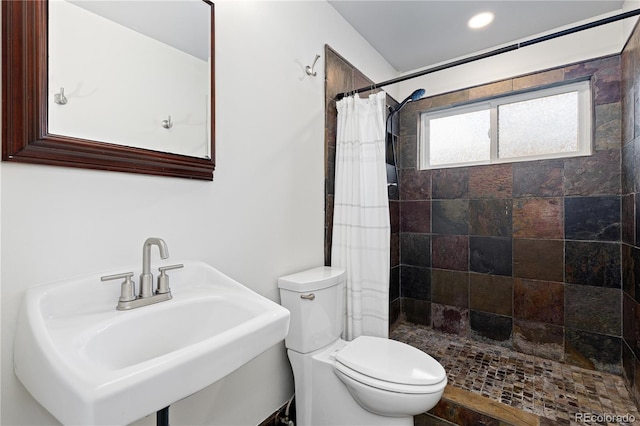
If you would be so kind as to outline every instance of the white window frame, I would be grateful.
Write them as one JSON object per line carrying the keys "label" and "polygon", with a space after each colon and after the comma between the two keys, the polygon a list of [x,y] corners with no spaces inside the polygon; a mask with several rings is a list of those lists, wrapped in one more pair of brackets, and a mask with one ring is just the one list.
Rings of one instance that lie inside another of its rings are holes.
{"label": "white window frame", "polygon": [[[592,133],[593,114],[591,85],[589,80],[576,82],[515,94],[497,97],[493,99],[470,103],[462,106],[452,107],[434,111],[424,111],[419,113],[418,120],[418,166],[420,170],[460,167],[485,164],[495,164],[558,158],[564,158],[591,155],[593,150]],[[500,105],[513,103],[567,93],[576,91],[578,95],[578,150],[569,152],[562,152],[505,158],[498,158],[498,109]],[[429,120],[473,112],[490,109],[490,159],[486,161],[473,161],[443,164],[431,165],[429,157]]]}

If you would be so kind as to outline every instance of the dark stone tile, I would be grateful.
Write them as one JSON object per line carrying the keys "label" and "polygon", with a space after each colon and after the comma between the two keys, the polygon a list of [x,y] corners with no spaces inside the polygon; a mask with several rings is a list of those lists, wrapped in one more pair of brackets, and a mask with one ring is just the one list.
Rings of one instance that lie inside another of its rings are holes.
{"label": "dark stone tile", "polygon": [[390,200],[389,203],[390,228],[392,234],[400,232],[400,202]]}
{"label": "dark stone tile", "polygon": [[396,233],[392,233],[390,237],[390,266],[393,267],[400,265],[400,234]]}
{"label": "dark stone tile", "polygon": [[614,243],[588,242],[566,241],[565,252],[565,262],[566,274],[565,281],[568,283],[614,288],[621,289],[621,273],[620,244]]}
{"label": "dark stone tile", "polygon": [[470,319],[471,335],[474,339],[491,343],[503,346],[511,346],[512,324],[513,322],[511,317],[501,316],[472,310],[470,313]]}
{"label": "dark stone tile", "polygon": [[324,265],[331,265],[331,249],[332,245],[333,225],[333,218],[334,196],[329,194],[327,194],[325,198],[325,216],[324,239],[324,255],[325,261]]}
{"label": "dark stone tile", "polygon": [[635,287],[635,297],[636,301],[640,303],[640,248],[634,246],[631,254],[633,258],[633,272]]}
{"label": "dark stone tile", "polygon": [[397,266],[390,269],[389,288],[389,301],[391,302],[395,300],[400,298],[400,273],[401,267]]}
{"label": "dark stone tile", "polygon": [[477,274],[471,273],[469,277],[469,303],[470,308],[476,311],[480,311],[508,316],[512,316],[513,286],[513,278],[505,276],[492,275],[486,274]]}
{"label": "dark stone tile", "polygon": [[[634,192],[640,192],[640,138],[636,137],[632,142],[633,148],[633,178]],[[640,120],[636,124],[637,128],[638,126],[637,133],[640,137]],[[636,113],[640,116],[640,108]],[[640,92],[640,86],[638,86],[638,91]],[[640,100],[640,93],[639,97]]]}
{"label": "dark stone tile", "polygon": [[513,91],[513,83],[512,79],[506,79],[498,82],[480,85],[469,89],[469,98],[472,100],[481,99],[485,98],[498,96],[507,94]]}
{"label": "dark stone tile", "polygon": [[635,242],[635,194],[631,194],[622,196],[621,201],[622,205],[621,212],[621,238],[622,242],[633,245]]}
{"label": "dark stone tile", "polygon": [[430,107],[440,107],[449,106],[460,103],[469,101],[469,89],[464,89],[433,96],[428,98],[431,103]]}
{"label": "dark stone tile", "polygon": [[[447,421],[446,425],[462,425],[493,426],[500,426],[504,424],[497,419],[475,411],[463,405],[444,398],[443,397],[429,413],[436,417]],[[440,426],[442,423],[427,423],[427,425],[432,426],[430,425]],[[415,423],[414,426],[423,426],[419,423]]]}
{"label": "dark stone tile", "polygon": [[621,374],[621,340],[619,337],[607,336],[599,334],[586,332],[567,328],[565,331],[565,361],[570,364],[585,368],[617,374]]}
{"label": "dark stone tile", "polygon": [[611,80],[600,79],[596,79],[594,83],[595,87],[595,94],[594,101],[596,105],[608,104],[619,101],[621,97],[621,86],[619,81]]}
{"label": "dark stone tile", "polygon": [[335,161],[336,151],[335,147],[329,146],[327,149],[327,160],[325,166],[325,188],[326,194],[335,194]]}
{"label": "dark stone tile", "polygon": [[564,176],[563,187],[565,196],[616,195],[620,193],[621,186],[620,153],[619,149],[612,150],[596,151],[592,156],[571,158],[564,160]]}
{"label": "dark stone tile", "polygon": [[622,288],[625,293],[629,294],[632,298],[636,298],[636,284],[639,279],[640,281],[640,265],[636,265],[636,259],[634,256],[634,250],[639,250],[627,244],[621,244],[621,260],[622,282]]}
{"label": "dark stone tile", "polygon": [[444,305],[456,306],[464,308],[468,308],[469,292],[469,276],[468,272],[463,272],[433,269],[431,273],[432,302]]}
{"label": "dark stone tile", "polygon": [[414,421],[413,426],[451,426],[454,424],[447,421],[439,418],[429,413],[421,413],[414,417]]}
{"label": "dark stone tile", "polygon": [[431,326],[431,302],[402,297],[401,302],[402,310],[408,322],[427,326]]}
{"label": "dark stone tile", "polygon": [[469,236],[437,235],[432,236],[432,265],[434,268],[454,270],[467,271],[469,263],[468,255],[469,251]]}
{"label": "dark stone tile", "polygon": [[620,57],[618,56],[603,59],[591,82],[594,87],[594,103],[596,106],[611,103],[620,102],[622,94],[620,78],[621,73],[620,68]]}
{"label": "dark stone tile", "polygon": [[392,326],[397,323],[401,318],[401,299],[399,298],[390,302],[389,307],[389,321],[390,329],[394,327]]}
{"label": "dark stone tile", "polygon": [[635,125],[634,120],[634,111],[635,107],[633,99],[633,89],[628,92],[623,94],[622,111],[622,140],[623,144],[633,140],[634,136]]}
{"label": "dark stone tile", "polygon": [[431,170],[417,170],[413,168],[400,170],[400,197],[403,201],[410,200],[429,200],[431,197]]}
{"label": "dark stone tile", "polygon": [[620,67],[620,57],[617,55],[604,58],[583,62],[565,67],[565,80],[570,80],[581,77],[592,76],[592,82],[594,94],[594,101],[596,105],[612,103],[620,101],[621,91],[620,78],[621,74]]}
{"label": "dark stone tile", "polygon": [[399,115],[400,135],[404,136],[409,135],[413,136],[417,135],[418,123],[419,118],[418,111],[429,108],[430,102],[430,98],[422,98],[424,99],[406,104],[400,112]]}
{"label": "dark stone tile", "polygon": [[440,200],[432,201],[432,232],[436,234],[463,235],[468,235],[469,231],[469,200]]}
{"label": "dark stone tile", "polygon": [[517,351],[561,362],[564,361],[564,327],[550,324],[524,320],[514,318],[513,333],[513,343],[514,347]]}
{"label": "dark stone tile", "polygon": [[618,56],[609,57],[599,58],[578,63],[569,65],[564,67],[565,73],[565,80],[571,80],[583,77],[593,76],[595,74],[602,71],[607,71],[607,75],[612,73],[619,79],[620,72],[619,68],[620,60]]}
{"label": "dark stone tile", "polygon": [[[635,324],[635,346],[631,348],[633,350],[636,357],[636,358],[640,360],[640,305],[636,304],[635,317],[634,326]],[[640,374],[640,370],[638,370],[638,374]]]}
{"label": "dark stone tile", "polygon": [[469,270],[474,272],[510,276],[512,275],[512,238],[486,237],[470,237],[469,246],[470,257],[469,262]]}
{"label": "dark stone tile", "polygon": [[620,241],[620,219],[621,201],[619,196],[606,196],[601,197],[569,197],[565,198],[565,239],[582,240]]}
{"label": "dark stone tile", "polygon": [[522,239],[515,239],[513,242],[513,271],[515,277],[527,278],[540,280],[560,282],[564,281],[564,241],[548,240]]}
{"label": "dark stone tile", "polygon": [[443,169],[433,170],[432,177],[432,199],[464,199],[468,198],[468,191],[469,175],[468,168],[450,168],[448,169]]}
{"label": "dark stone tile", "polygon": [[512,164],[501,164],[482,166],[474,166],[469,168],[469,198],[512,198],[512,192],[513,183],[512,172]]}
{"label": "dark stone tile", "polygon": [[513,236],[516,238],[532,238],[563,239],[563,203],[561,198],[520,198],[513,200]]}
{"label": "dark stone tile", "polygon": [[640,246],[640,197],[639,193],[636,193],[635,196],[635,246]]}
{"label": "dark stone tile", "polygon": [[[355,88],[359,88],[372,85],[374,82],[364,75],[361,71],[352,66],[354,83]],[[360,97],[364,99],[368,98],[371,94],[376,93],[380,91],[380,89],[375,89],[360,93]]]}
{"label": "dark stone tile", "polygon": [[400,236],[400,251],[401,255],[400,264],[427,267],[431,266],[431,250],[430,245],[431,239],[430,235],[413,233],[402,233]]}
{"label": "dark stone tile", "polygon": [[401,214],[400,217],[400,228],[401,232],[431,233],[431,201],[404,201],[400,203]]}
{"label": "dark stone tile", "polygon": [[636,371],[635,378],[635,379],[631,387],[631,388],[636,404],[640,404],[640,359],[636,357],[635,366]]}
{"label": "dark stone tile", "polygon": [[514,278],[513,309],[513,314],[515,318],[521,318],[526,320],[559,325],[564,325],[564,284],[558,282],[538,281]]}
{"label": "dark stone tile", "polygon": [[596,150],[617,149],[621,148],[621,143],[622,121],[621,117],[622,111],[621,102],[614,102],[612,103],[603,104],[595,106],[595,134],[594,139]]}
{"label": "dark stone tile", "polygon": [[638,348],[638,339],[640,331],[640,325],[637,321],[637,310],[639,305],[632,297],[627,294],[623,294],[622,311],[622,336],[627,345],[631,348]]}
{"label": "dark stone tile", "polygon": [[561,68],[557,68],[551,70],[529,74],[521,77],[517,77],[513,79],[513,90],[515,91],[525,89],[534,88],[540,86],[545,86],[554,83],[562,82],[565,78],[565,71]]}
{"label": "dark stone tile", "polygon": [[325,86],[326,98],[333,99],[340,93],[342,93],[348,90],[355,90],[353,81],[352,66],[337,54],[327,49],[327,54],[325,67],[326,71],[325,81]]}
{"label": "dark stone tile", "polygon": [[[337,133],[337,109],[335,100],[331,99],[326,99],[325,106],[326,106],[325,115],[325,132],[326,144],[327,148],[332,149],[333,153],[330,155],[328,155],[328,159],[331,159],[335,164],[335,152]],[[329,175],[327,172],[324,176],[333,176],[333,174]],[[325,167],[327,166],[325,163]]]}
{"label": "dark stone tile", "polygon": [[625,379],[625,383],[628,389],[632,389],[632,385],[635,381],[636,374],[638,374],[636,371],[635,364],[636,360],[633,352],[623,341],[622,348],[622,365]]}
{"label": "dark stone tile", "polygon": [[538,417],[539,421],[539,425],[537,426],[561,426],[570,425],[570,424],[569,420],[559,419],[561,420],[555,419],[549,419],[545,417],[539,416],[541,417]]}
{"label": "dark stone tile", "polygon": [[637,137],[640,133],[640,98],[639,87],[637,83],[637,76],[634,76],[633,80],[634,80],[630,88],[630,97],[624,101],[629,101],[632,112],[631,117],[632,119],[633,137]]}
{"label": "dark stone tile", "polygon": [[432,325],[433,329],[444,333],[457,335],[460,336],[466,336],[468,332],[469,322],[469,309],[432,303],[431,307]]}
{"label": "dark stone tile", "polygon": [[635,163],[636,159],[634,156],[634,143],[628,143],[623,146],[621,153],[622,153],[621,174],[621,194],[629,194],[634,192],[635,188],[635,175],[636,167]]}
{"label": "dark stone tile", "polygon": [[621,303],[620,290],[616,289],[568,284],[566,284],[565,293],[565,326],[574,329],[609,335],[621,336],[621,316],[622,308]]}
{"label": "dark stone tile", "polygon": [[431,279],[430,268],[408,266],[403,264],[400,268],[400,297],[428,301],[431,299]]}
{"label": "dark stone tile", "polygon": [[[408,135],[404,136],[402,135],[397,140],[398,143],[397,147],[399,160],[398,163],[400,170],[413,169],[417,169],[417,139],[415,135]],[[400,189],[402,198],[402,186]]]}
{"label": "dark stone tile", "polygon": [[563,195],[563,176],[564,162],[561,160],[541,160],[543,161],[522,162],[513,164],[513,197],[558,197]]}
{"label": "dark stone tile", "polygon": [[512,203],[511,199],[479,199],[479,200],[469,200],[469,232],[472,235],[485,236],[510,237],[512,234]]}

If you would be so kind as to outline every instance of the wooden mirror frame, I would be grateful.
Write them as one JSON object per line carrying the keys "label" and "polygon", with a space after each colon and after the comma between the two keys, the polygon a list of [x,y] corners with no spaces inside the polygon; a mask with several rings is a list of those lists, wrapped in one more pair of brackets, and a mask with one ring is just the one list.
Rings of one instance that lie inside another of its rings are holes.
{"label": "wooden mirror frame", "polygon": [[214,41],[214,5],[209,0],[205,0],[211,7],[211,122],[211,159],[199,158],[52,134],[48,134],[48,4],[47,0],[2,0],[2,161],[9,161],[94,169],[208,180],[213,180],[215,152]]}

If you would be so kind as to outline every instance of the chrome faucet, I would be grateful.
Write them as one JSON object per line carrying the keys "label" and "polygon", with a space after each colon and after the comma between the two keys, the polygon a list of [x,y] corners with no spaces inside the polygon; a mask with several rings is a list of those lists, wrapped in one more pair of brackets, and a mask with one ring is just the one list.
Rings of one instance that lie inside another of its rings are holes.
{"label": "chrome faucet", "polygon": [[151,245],[157,245],[159,249],[161,259],[165,259],[168,258],[168,250],[166,244],[163,239],[151,237],[146,239],[143,246],[143,251],[142,272],[140,276],[140,292],[139,297],[144,298],[153,296],[152,286],[153,276],[150,272]]}
{"label": "chrome faucet", "polygon": [[161,258],[164,259],[168,258],[168,251],[166,243],[162,239],[151,237],[146,240],[143,246],[143,259],[142,272],[140,276],[140,291],[137,297],[135,295],[135,283],[131,280],[133,272],[100,277],[102,281],[120,279],[124,279],[121,285],[121,295],[118,302],[117,310],[128,310],[171,299],[172,297],[169,285],[169,277],[166,273],[167,270],[182,268],[184,264],[178,264],[159,268],[158,284],[155,293],[152,288],[153,276],[150,271],[151,246],[155,245],[158,246]]}

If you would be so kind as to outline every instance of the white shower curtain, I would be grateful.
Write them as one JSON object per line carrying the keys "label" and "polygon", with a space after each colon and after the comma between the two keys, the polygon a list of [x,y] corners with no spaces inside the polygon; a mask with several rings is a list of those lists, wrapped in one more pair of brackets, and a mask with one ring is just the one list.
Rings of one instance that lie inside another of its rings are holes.
{"label": "white shower curtain", "polygon": [[386,179],[385,152],[385,107],[386,93],[380,92],[363,100],[357,96],[345,98],[338,102],[334,210],[332,248],[332,266],[346,268],[346,316],[344,324],[343,337],[349,341],[360,335],[388,337],[388,326],[390,246],[390,226]]}

